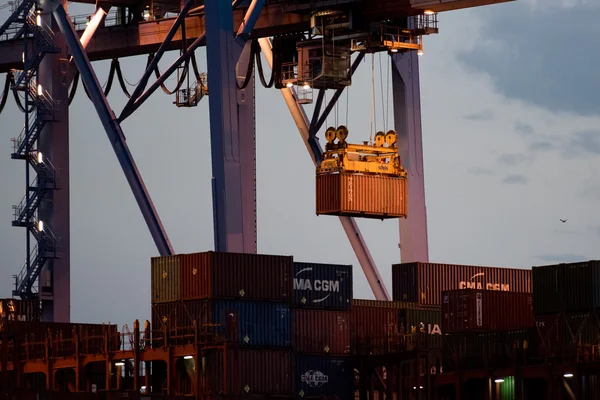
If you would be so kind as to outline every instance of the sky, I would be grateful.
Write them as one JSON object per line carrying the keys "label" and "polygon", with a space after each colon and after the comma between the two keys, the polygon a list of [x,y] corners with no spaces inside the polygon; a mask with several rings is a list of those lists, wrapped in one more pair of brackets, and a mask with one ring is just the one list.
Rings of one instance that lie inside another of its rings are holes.
{"label": "sky", "polygon": [[[439,14],[440,34],[424,38],[425,54],[419,58],[429,250],[431,262],[528,268],[532,266],[600,258],[600,216],[596,211],[600,196],[600,81],[597,76],[600,53],[593,45],[600,30],[595,22],[600,16],[600,6],[589,0],[520,0],[516,2]],[[159,255],[91,102],[80,89],[70,109],[71,193],[71,317],[73,321],[127,323],[150,318],[150,257]],[[374,298],[337,217],[315,216],[314,166],[278,90],[257,87],[257,152],[258,248],[260,253],[293,255],[296,260],[354,265],[355,298]],[[186,253],[213,249],[208,98],[203,99],[198,108],[180,109],[171,104],[174,99],[159,91],[122,125],[131,150],[176,252]],[[10,277],[20,271],[25,259],[24,229],[11,227],[11,206],[21,200],[24,182],[23,162],[10,159],[10,138],[19,134],[24,120],[11,97],[0,119],[0,139],[6,146],[0,157],[0,251],[0,297],[10,297],[13,281]],[[341,97],[338,122],[348,125],[350,143],[369,139],[372,78],[369,54],[353,79],[348,95]],[[398,221],[359,221],[359,225],[388,290],[391,294],[391,265],[400,262]],[[391,110],[391,93],[386,103],[390,70],[386,54],[375,56],[376,122],[387,129],[384,115]],[[134,85],[143,72],[146,57],[120,59],[125,78]],[[115,84],[108,98],[117,115],[127,100]],[[109,61],[93,63],[101,84],[108,75]],[[197,52],[200,69],[207,71],[204,49]],[[169,52],[160,63],[163,69],[176,55]],[[71,13],[86,13],[88,9],[80,6]],[[324,128],[336,122],[331,116]],[[174,78],[166,82],[172,89]]]}

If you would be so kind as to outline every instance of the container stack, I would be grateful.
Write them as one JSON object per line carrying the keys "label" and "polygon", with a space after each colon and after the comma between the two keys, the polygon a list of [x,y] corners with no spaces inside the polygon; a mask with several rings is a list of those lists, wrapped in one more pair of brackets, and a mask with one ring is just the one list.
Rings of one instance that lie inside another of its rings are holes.
{"label": "container stack", "polygon": [[[448,372],[457,367],[456,362],[457,356],[462,366],[478,366],[488,361],[497,359],[498,343],[518,341],[522,342],[528,339],[535,324],[531,308],[531,271],[527,270],[491,267],[427,263],[406,263],[392,265],[393,291],[393,300],[413,303],[418,307],[431,307],[430,315],[436,315],[438,324],[435,329],[430,329],[420,321],[421,329],[430,333],[427,337],[438,339],[438,348],[442,348],[443,368]],[[424,313],[418,310],[413,311],[409,309],[407,313]],[[416,317],[419,321],[424,317]]]}
{"label": "container stack", "polygon": [[[195,321],[199,327],[217,324],[217,330],[227,337],[232,330],[237,331],[239,352],[228,352],[226,361],[222,351],[214,350],[202,365],[200,392],[208,395],[220,393],[233,394],[262,394],[280,395],[292,392],[291,319],[292,281],[291,280],[293,257],[250,254],[206,252],[152,258],[152,320],[153,330],[162,329],[173,331],[189,329]],[[237,379],[224,379],[224,367],[227,375]]]}
{"label": "container stack", "polygon": [[595,348],[600,344],[600,329],[596,321],[600,304],[600,261],[589,261],[585,262],[532,267],[533,299],[533,308],[538,329],[542,336],[548,356],[556,356],[574,349],[578,350],[581,354],[593,357]]}

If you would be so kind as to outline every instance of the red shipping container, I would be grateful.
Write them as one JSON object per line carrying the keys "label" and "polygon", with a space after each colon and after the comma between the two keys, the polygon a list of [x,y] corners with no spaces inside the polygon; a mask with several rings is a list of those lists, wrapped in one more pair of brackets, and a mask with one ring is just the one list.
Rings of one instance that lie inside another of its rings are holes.
{"label": "red shipping container", "polygon": [[181,268],[180,280],[182,300],[191,300],[211,297],[216,298],[236,298],[254,300],[281,301],[292,301],[292,277],[293,257],[253,254],[211,252],[178,255]]}
{"label": "red shipping container", "polygon": [[408,201],[408,182],[405,177],[377,175],[363,175],[348,173],[317,175],[316,180],[316,215],[322,215],[355,216],[359,217],[380,219],[406,217]]}
{"label": "red shipping container", "polygon": [[480,331],[512,330],[535,327],[532,306],[532,295],[528,293],[507,292],[487,290],[457,289],[459,290],[446,291],[442,293],[443,300],[442,305],[442,332],[449,333]]}
{"label": "red shipping container", "polygon": [[0,322],[13,321],[24,321],[29,322],[41,320],[41,305],[39,301],[35,300],[5,299],[0,299]]}
{"label": "red shipping container", "polygon": [[350,353],[351,342],[350,331],[350,312],[315,310],[302,310],[298,309],[293,311],[292,328],[292,343],[295,352],[306,354],[319,354],[346,355]]}
{"label": "red shipping container", "polygon": [[351,317],[352,345],[357,351],[367,351],[371,352],[379,349],[383,349],[398,336],[399,316],[399,311],[397,308],[379,307],[354,306],[351,312]]}
{"label": "red shipping container", "polygon": [[228,349],[226,353],[222,351],[211,351],[206,358],[206,363],[201,364],[201,383],[200,387],[203,394],[244,395],[262,394],[279,395],[289,395],[292,391],[292,361],[291,352],[278,350]]}
{"label": "red shipping container", "polygon": [[425,305],[441,305],[441,293],[448,290],[467,289],[505,291],[531,293],[531,270],[505,268],[474,266],[428,263],[416,263],[394,264],[392,268],[393,300],[398,301],[416,302]]}

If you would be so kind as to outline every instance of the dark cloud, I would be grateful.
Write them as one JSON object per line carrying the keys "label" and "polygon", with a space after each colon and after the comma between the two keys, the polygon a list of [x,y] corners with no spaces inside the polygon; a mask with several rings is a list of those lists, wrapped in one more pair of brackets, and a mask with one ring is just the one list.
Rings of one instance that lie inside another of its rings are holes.
{"label": "dark cloud", "polygon": [[528,161],[528,157],[522,154],[504,154],[499,157],[498,162],[509,166],[514,166],[522,164]]}
{"label": "dark cloud", "polygon": [[529,150],[532,151],[547,151],[552,150],[556,147],[555,146],[552,142],[548,141],[540,140],[542,141],[536,141],[530,144],[529,146]]}
{"label": "dark cloud", "polygon": [[589,153],[595,155],[600,155],[600,131],[581,131],[573,134],[570,140],[567,150],[577,153]]}
{"label": "dark cloud", "polygon": [[475,175],[493,175],[494,173],[495,172],[491,169],[478,167],[475,167],[471,168],[467,171]]}
{"label": "dark cloud", "polygon": [[526,176],[522,175],[508,175],[503,181],[503,183],[510,184],[526,184],[528,183],[528,179]]}
{"label": "dark cloud", "polygon": [[561,254],[548,254],[542,255],[535,257],[542,261],[552,263],[568,263],[573,262],[586,261],[590,259],[585,256],[579,254],[567,253],[563,253]]}
{"label": "dark cloud", "polygon": [[466,114],[463,118],[468,120],[481,121],[487,121],[491,120],[494,116],[493,112],[492,111],[488,109],[489,110],[485,110],[467,115]]}
{"label": "dark cloud", "polygon": [[[600,6],[556,7],[532,7],[529,2],[519,1],[481,8],[477,12],[483,20],[483,37],[478,39],[478,45],[457,55],[458,60],[474,70],[490,74],[497,91],[510,98],[520,99],[554,112],[570,112],[580,115],[600,115],[600,80],[596,79],[600,65],[600,52],[594,39],[600,36]],[[490,44],[488,38],[499,45]]]}
{"label": "dark cloud", "polygon": [[519,122],[517,122],[516,125],[515,129],[516,131],[524,136],[528,136],[534,133],[533,127],[530,125]]}

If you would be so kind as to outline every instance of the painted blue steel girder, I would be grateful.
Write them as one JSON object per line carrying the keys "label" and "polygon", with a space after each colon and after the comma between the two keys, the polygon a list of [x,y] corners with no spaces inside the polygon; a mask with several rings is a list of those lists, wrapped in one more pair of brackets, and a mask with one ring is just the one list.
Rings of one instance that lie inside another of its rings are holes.
{"label": "painted blue steel girder", "polygon": [[402,54],[398,53],[391,56],[395,128],[398,134],[398,140],[397,144],[402,164],[408,174],[408,207],[410,211],[407,218],[399,219],[401,259],[402,263],[411,262],[428,262],[428,240],[425,195],[422,137],[420,92],[418,55],[414,51]]}
{"label": "painted blue steel girder", "polygon": [[152,202],[139,172],[127,145],[122,129],[103,92],[87,55],[81,44],[71,21],[62,5],[58,5],[53,14],[62,33],[73,55],[74,60],[98,114],[136,200],[158,249],[161,256],[173,255],[173,249]]}
{"label": "painted blue steel girder", "polygon": [[215,251],[253,253],[257,251],[255,136],[255,96],[254,73],[245,89],[238,89],[235,65],[239,65],[240,76],[252,60],[250,46],[246,41],[259,15],[262,5],[260,1],[253,1],[239,30],[240,34],[236,39],[231,30],[233,24],[232,3],[217,0],[206,0],[205,5],[208,88],[210,88],[209,102],[211,141],[214,235]]}

